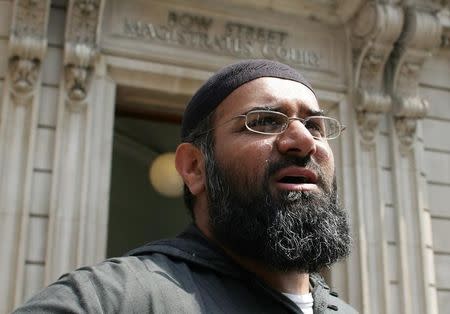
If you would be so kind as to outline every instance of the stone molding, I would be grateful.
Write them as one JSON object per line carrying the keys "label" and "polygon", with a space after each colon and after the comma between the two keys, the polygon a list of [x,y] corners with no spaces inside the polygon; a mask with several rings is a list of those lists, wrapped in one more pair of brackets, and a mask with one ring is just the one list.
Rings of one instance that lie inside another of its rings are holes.
{"label": "stone molding", "polygon": [[88,95],[98,56],[98,43],[101,20],[104,4],[104,0],[70,0],[66,26],[65,41],[64,68],[67,104],[72,110],[77,111],[81,110],[86,104],[86,99]]}
{"label": "stone molding", "polygon": [[363,140],[369,142],[373,142],[381,116],[391,108],[391,97],[386,93],[383,81],[383,76],[386,63],[395,43],[401,32],[403,21],[403,12],[401,8],[395,6],[384,4],[379,4],[371,2],[363,6],[352,22],[351,27],[352,27],[353,59],[355,72],[354,89],[355,108],[357,115],[357,120]]}
{"label": "stone molding", "polygon": [[446,5],[442,11],[438,13],[438,15],[443,29],[442,31],[441,40],[441,44],[440,48],[445,50],[450,53],[450,1],[446,1]]}
{"label": "stone molding", "polygon": [[425,116],[427,112],[428,104],[424,99],[420,98],[418,88],[420,71],[424,62],[441,43],[441,33],[442,31],[440,22],[436,15],[431,9],[426,11],[413,7],[407,7],[405,10],[405,21],[402,33],[397,43],[389,61],[388,71],[385,72],[386,78],[387,88],[393,100],[393,114],[395,118],[395,125],[401,144],[406,148],[410,147],[414,139],[417,121]]}
{"label": "stone molding", "polygon": [[10,90],[14,103],[19,104],[29,104],[36,89],[37,81],[40,75],[41,65],[47,49],[47,30],[50,7],[50,0],[45,0],[41,1],[35,0],[15,0],[13,6],[13,13],[9,44],[8,59],[9,57],[8,66],[10,81]]}

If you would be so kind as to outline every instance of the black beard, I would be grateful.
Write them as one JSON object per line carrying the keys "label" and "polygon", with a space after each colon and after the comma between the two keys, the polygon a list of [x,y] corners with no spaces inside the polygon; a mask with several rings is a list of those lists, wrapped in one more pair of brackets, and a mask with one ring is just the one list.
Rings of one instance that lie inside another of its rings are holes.
{"label": "black beard", "polygon": [[331,265],[337,261],[349,255],[351,246],[351,240],[346,212],[339,205],[337,199],[335,178],[327,184],[322,181],[317,182],[322,192],[309,192],[287,191],[280,192],[275,196],[270,192],[269,181],[270,176],[278,170],[285,167],[293,165],[312,168],[323,179],[317,166],[308,158],[299,160],[290,158],[280,162],[270,164],[262,184],[241,179],[243,175],[220,168],[214,158],[206,158],[207,185],[211,230],[217,241],[240,256],[249,258],[260,262],[271,270],[280,271],[297,271],[310,273],[319,271],[322,267]]}

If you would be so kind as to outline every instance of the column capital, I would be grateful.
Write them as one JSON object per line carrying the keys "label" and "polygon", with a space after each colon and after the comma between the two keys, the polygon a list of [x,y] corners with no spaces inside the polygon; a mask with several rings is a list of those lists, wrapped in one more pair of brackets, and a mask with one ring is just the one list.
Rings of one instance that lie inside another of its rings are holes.
{"label": "column capital", "polygon": [[98,57],[98,43],[101,20],[104,4],[104,0],[70,0],[67,16],[65,39],[64,67],[65,77],[66,97],[68,106],[73,110],[79,110],[85,106],[96,64]]}
{"label": "column capital", "polygon": [[389,61],[389,66],[386,72],[386,80],[387,88],[393,100],[393,112],[396,122],[397,133],[402,144],[409,147],[413,142],[415,134],[417,120],[425,117],[428,106],[426,101],[420,98],[418,88],[420,71],[426,59],[440,46],[442,30],[440,22],[436,14],[431,9],[425,10],[420,6],[416,7],[407,7],[405,10],[405,23],[403,30]]}
{"label": "column capital", "polygon": [[10,79],[10,90],[13,101],[17,104],[29,103],[36,88],[38,78],[40,73],[41,65],[47,49],[47,29],[50,7],[50,0],[39,1],[35,0],[15,0],[13,6],[13,13],[11,29],[10,33],[8,57],[8,72]]}
{"label": "column capital", "polygon": [[381,116],[391,108],[391,97],[386,93],[383,81],[383,75],[386,63],[395,43],[401,32],[403,21],[403,10],[399,7],[386,4],[380,4],[371,2],[365,4],[360,10],[351,23],[352,31],[352,46],[354,69],[354,100],[358,123],[362,137],[366,142],[373,142]]}

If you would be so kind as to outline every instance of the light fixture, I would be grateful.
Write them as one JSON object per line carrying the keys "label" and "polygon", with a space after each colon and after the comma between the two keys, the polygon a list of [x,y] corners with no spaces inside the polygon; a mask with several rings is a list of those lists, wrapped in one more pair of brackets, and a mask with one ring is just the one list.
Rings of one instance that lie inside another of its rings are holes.
{"label": "light fixture", "polygon": [[154,159],[150,167],[149,176],[150,181],[153,186],[157,192],[167,197],[178,197],[182,195],[183,189],[183,181],[177,171],[175,167],[175,154],[171,152],[160,155]]}

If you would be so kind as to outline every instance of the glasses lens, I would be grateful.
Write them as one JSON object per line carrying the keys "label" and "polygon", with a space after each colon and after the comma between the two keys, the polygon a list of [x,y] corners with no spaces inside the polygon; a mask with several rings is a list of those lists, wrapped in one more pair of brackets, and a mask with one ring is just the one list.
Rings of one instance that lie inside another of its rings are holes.
{"label": "glasses lens", "polygon": [[246,114],[246,121],[247,127],[253,131],[260,133],[273,134],[282,132],[284,127],[287,123],[288,119],[284,114],[276,112],[266,111],[253,111]]}
{"label": "glasses lens", "polygon": [[334,138],[338,136],[340,132],[340,125],[338,121],[332,118],[319,116],[313,116],[305,119],[305,126],[315,138],[320,139],[330,139]]}

